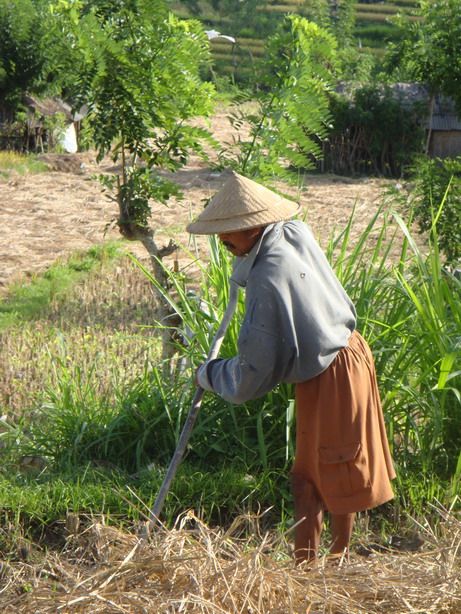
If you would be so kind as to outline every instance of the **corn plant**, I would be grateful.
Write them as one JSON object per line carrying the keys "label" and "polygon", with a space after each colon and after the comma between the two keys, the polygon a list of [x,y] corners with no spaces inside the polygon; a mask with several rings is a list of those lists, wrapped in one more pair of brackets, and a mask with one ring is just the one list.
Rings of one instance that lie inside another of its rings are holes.
{"label": "corn plant", "polygon": [[403,470],[416,469],[446,477],[453,476],[461,450],[461,439],[457,425],[461,417],[460,374],[457,365],[461,351],[461,285],[454,275],[444,268],[438,249],[436,217],[433,225],[429,245],[421,249],[413,237],[408,225],[397,213],[392,217],[386,215],[380,229],[376,228],[379,212],[359,238],[354,247],[350,246],[351,220],[340,236],[330,243],[328,251],[339,277],[356,304],[359,318],[359,327],[371,344],[375,358],[383,402],[394,452]]}

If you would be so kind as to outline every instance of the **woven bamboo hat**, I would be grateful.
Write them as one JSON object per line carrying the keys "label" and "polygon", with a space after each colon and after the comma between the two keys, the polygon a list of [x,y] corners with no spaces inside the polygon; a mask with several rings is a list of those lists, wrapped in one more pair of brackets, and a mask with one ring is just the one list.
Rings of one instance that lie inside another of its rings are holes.
{"label": "woven bamboo hat", "polygon": [[187,232],[195,234],[213,234],[245,230],[289,219],[295,216],[300,208],[298,204],[283,197],[256,182],[236,173],[232,172],[222,187],[213,197],[208,205],[198,217],[187,226]]}

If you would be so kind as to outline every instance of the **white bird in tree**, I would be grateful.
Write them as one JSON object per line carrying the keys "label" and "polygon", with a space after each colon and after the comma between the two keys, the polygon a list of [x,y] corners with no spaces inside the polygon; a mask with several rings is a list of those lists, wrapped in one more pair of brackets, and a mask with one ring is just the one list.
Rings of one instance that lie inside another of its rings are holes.
{"label": "white bird in tree", "polygon": [[224,39],[234,44],[236,43],[236,41],[234,37],[222,34],[218,31],[214,30],[206,30],[205,32],[209,40],[220,39]]}

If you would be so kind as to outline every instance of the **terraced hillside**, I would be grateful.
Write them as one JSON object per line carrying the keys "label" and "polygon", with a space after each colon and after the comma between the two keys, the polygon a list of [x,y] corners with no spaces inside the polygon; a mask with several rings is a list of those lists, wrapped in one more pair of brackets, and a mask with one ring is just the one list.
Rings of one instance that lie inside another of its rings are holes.
{"label": "terraced hillside", "polygon": [[358,2],[356,6],[355,19],[355,37],[358,43],[362,48],[373,52],[379,55],[383,53],[387,42],[395,39],[396,35],[396,28],[389,19],[394,16],[399,12],[410,15],[418,5],[418,0],[388,0],[385,2]]}
{"label": "terraced hillside", "polygon": [[[274,29],[283,16],[290,13],[297,13],[315,21],[322,21],[326,15],[321,3],[310,0],[266,0],[266,2],[251,2],[241,3],[242,8],[230,13],[223,4],[223,10],[216,10],[209,1],[200,2],[200,11],[196,15],[208,28],[235,37],[236,43],[232,44],[228,39],[216,38],[212,40],[212,48],[215,61],[214,71],[219,75],[230,75],[238,81],[244,81],[252,77],[256,61],[262,57],[266,38]],[[357,42],[357,46],[378,56],[382,54],[388,41],[395,40],[398,32],[390,19],[399,12],[409,14],[419,5],[418,0],[388,0],[381,2],[371,1],[356,2],[354,15],[355,19],[354,36]],[[176,13],[185,16],[191,16],[190,2],[177,1],[173,6]],[[341,0],[330,0],[329,12],[331,17],[341,6]]]}

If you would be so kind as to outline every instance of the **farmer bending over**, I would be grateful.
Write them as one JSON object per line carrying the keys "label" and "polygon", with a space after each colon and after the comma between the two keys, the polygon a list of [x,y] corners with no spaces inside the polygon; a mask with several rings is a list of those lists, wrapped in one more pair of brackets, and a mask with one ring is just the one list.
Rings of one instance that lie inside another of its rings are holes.
{"label": "farmer bending over", "polygon": [[231,280],[246,289],[245,316],[238,338],[238,355],[232,358],[212,360],[200,366],[197,372],[197,382],[203,389],[212,391],[228,401],[238,404],[260,397],[282,382],[296,383],[296,453],[291,473],[295,512],[295,558],[299,562],[317,557],[325,510],[329,512],[332,538],[330,553],[337,554],[348,551],[356,512],[375,507],[391,499],[393,495],[390,481],[395,475],[386,436],[373,359],[368,345],[356,330],[356,314],[354,306],[329,265],[325,256],[307,226],[301,221],[291,220],[299,210],[298,206],[248,178],[232,173],[201,214],[186,229],[192,234],[217,234],[228,250],[236,256]]}

